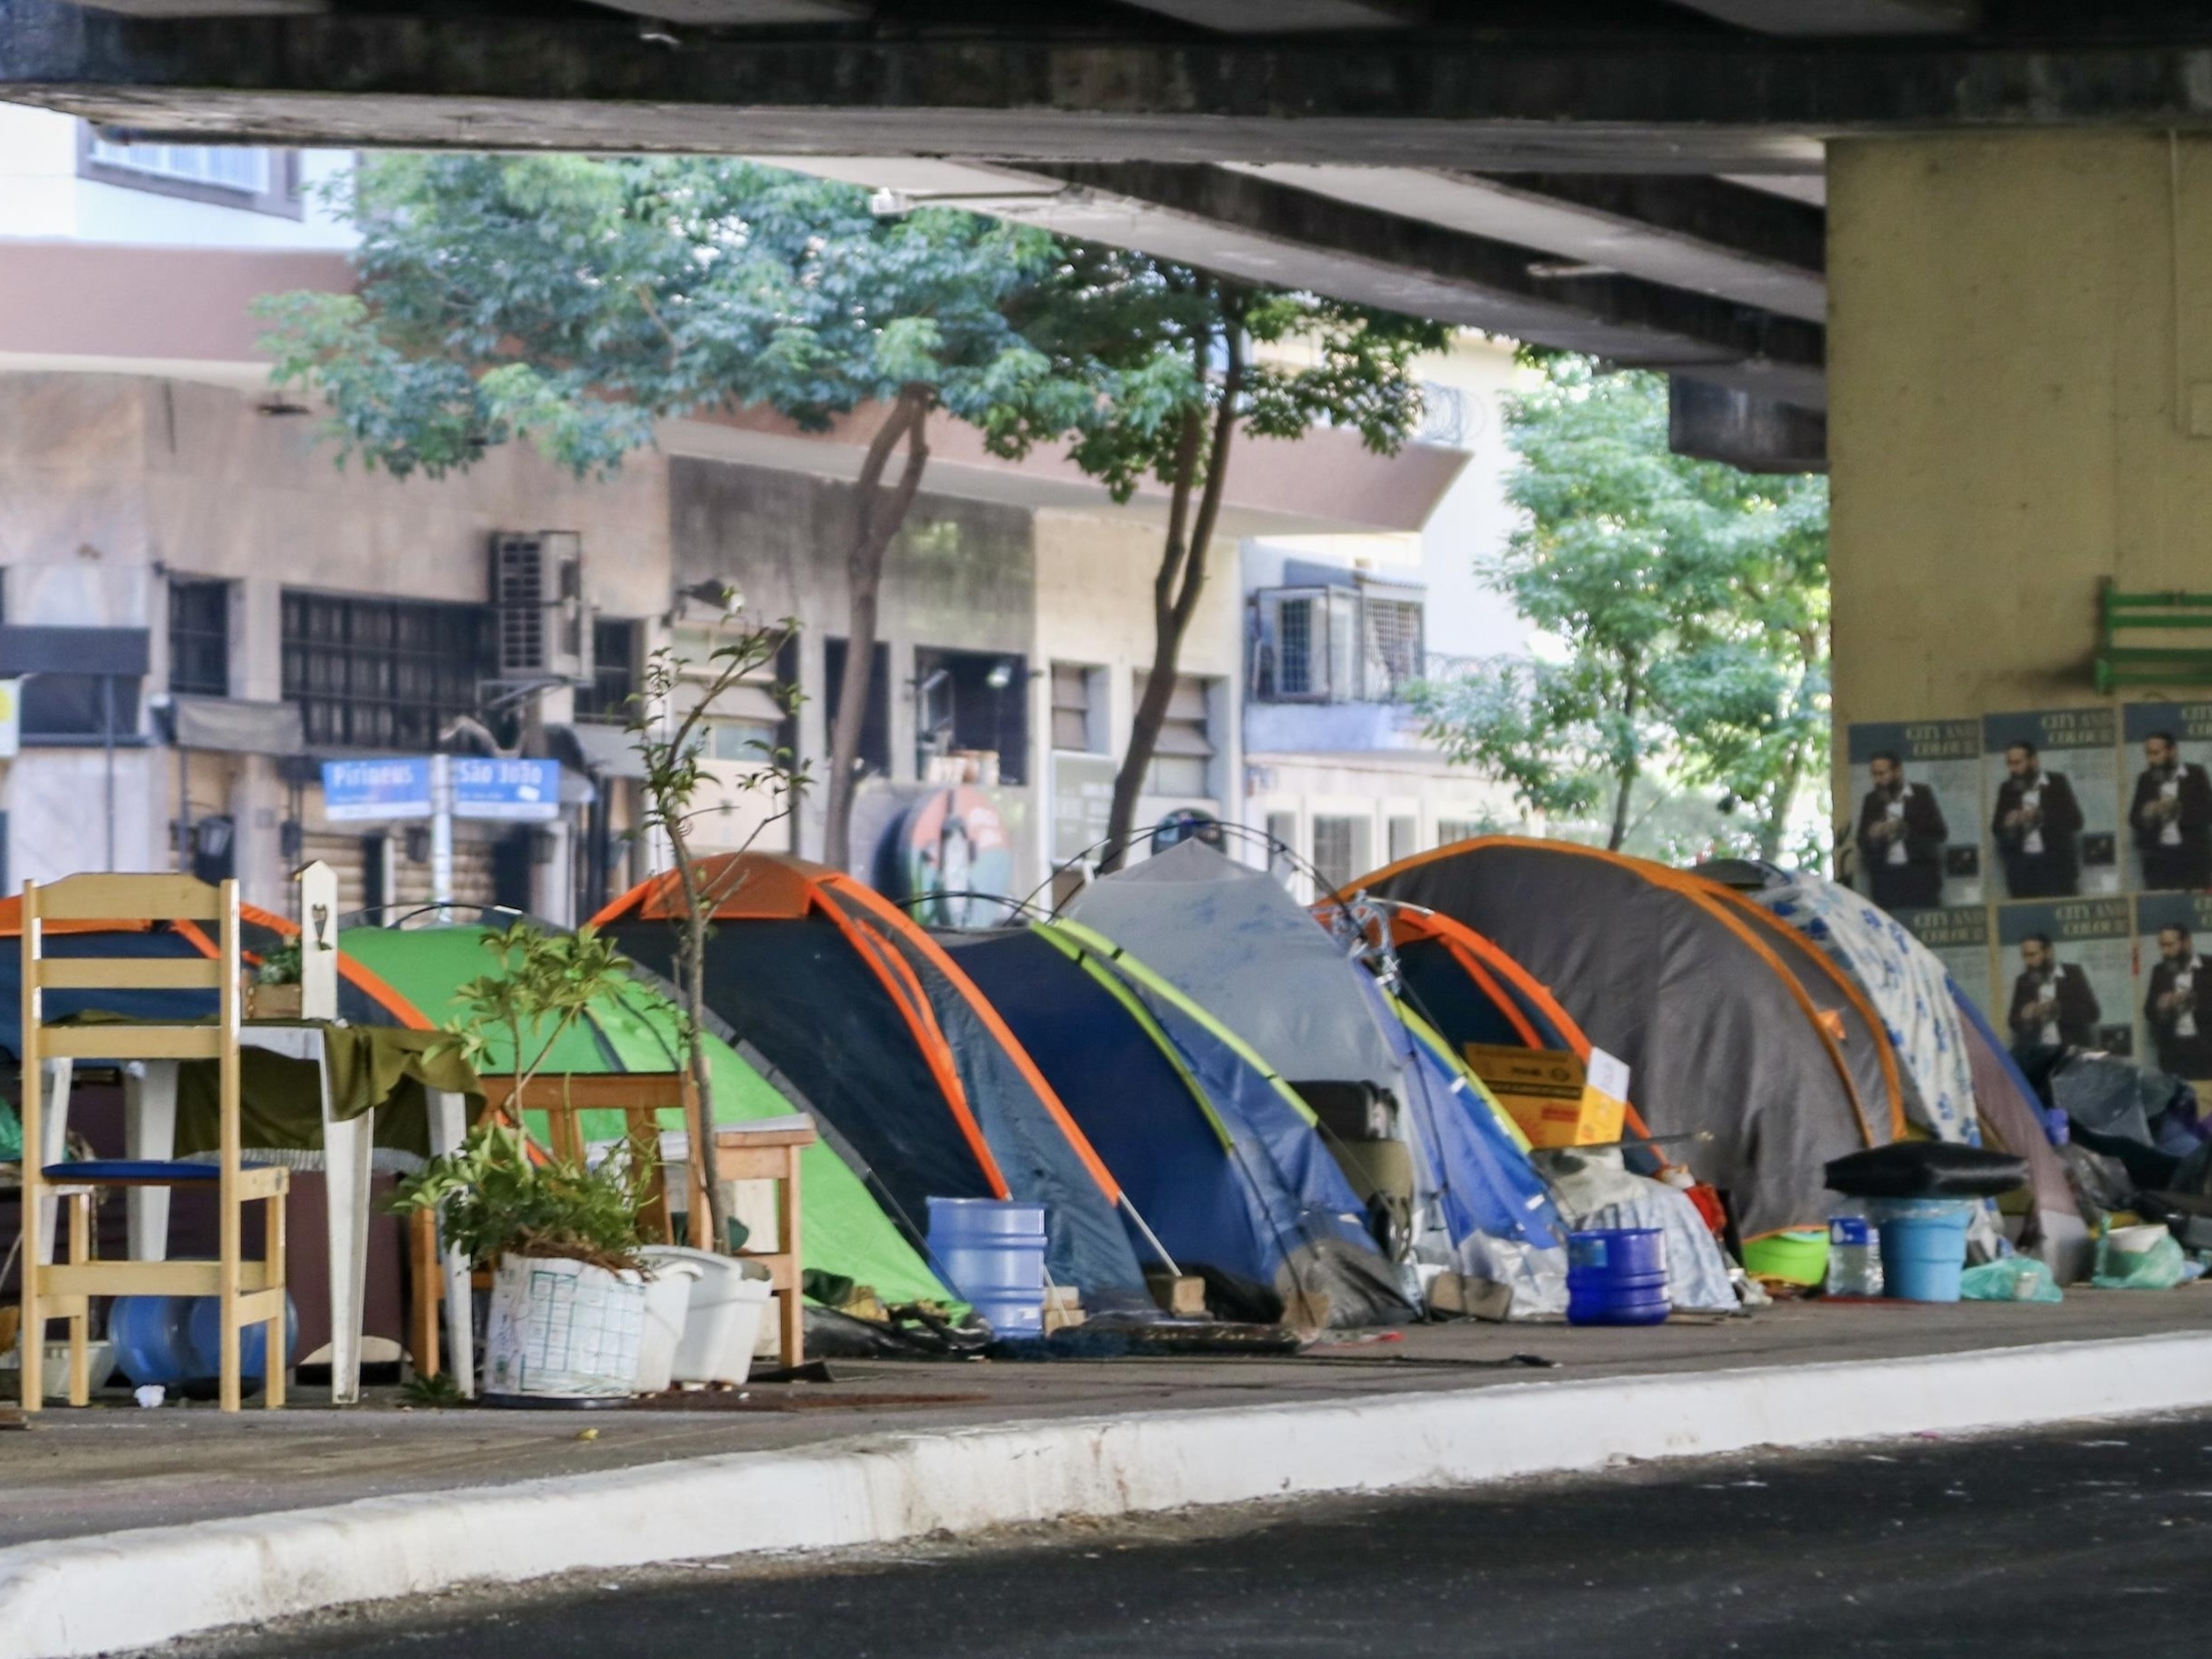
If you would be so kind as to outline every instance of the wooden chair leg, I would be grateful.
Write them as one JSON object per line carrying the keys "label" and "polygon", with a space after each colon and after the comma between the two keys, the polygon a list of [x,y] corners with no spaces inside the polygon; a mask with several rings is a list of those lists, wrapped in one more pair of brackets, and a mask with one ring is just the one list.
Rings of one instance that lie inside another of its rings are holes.
{"label": "wooden chair leg", "polygon": [[414,1211],[409,1217],[410,1297],[410,1347],[417,1377],[436,1376],[441,1371],[438,1321],[443,1276],[438,1254],[435,1214],[427,1209]]}
{"label": "wooden chair leg", "polygon": [[228,1192],[229,1183],[225,1180],[219,1219],[218,1306],[219,1310],[219,1410],[235,1414],[242,1406],[241,1367],[241,1336],[239,1299],[242,1256],[243,1205]]}
{"label": "wooden chair leg", "polygon": [[[71,1405],[81,1407],[89,1405],[89,1298],[78,1297],[74,1304],[75,1310],[68,1318],[69,1342],[68,1402]],[[90,1244],[92,1194],[80,1192],[67,1199],[70,1263],[82,1265],[91,1259]]]}
{"label": "wooden chair leg", "polygon": [[287,1312],[282,1290],[286,1283],[285,1217],[286,1193],[281,1192],[266,1199],[264,1250],[268,1270],[279,1288],[275,1310],[265,1327],[265,1409],[280,1409],[286,1404],[289,1338]]}

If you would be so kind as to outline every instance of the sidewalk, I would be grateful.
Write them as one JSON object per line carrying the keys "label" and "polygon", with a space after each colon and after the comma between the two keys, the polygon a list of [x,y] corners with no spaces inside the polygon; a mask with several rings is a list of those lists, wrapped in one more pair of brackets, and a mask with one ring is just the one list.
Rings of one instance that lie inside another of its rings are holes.
{"label": "sidewalk", "polygon": [[[1462,1484],[1610,1461],[2212,1405],[2212,1287],[2161,1293],[2071,1292],[2063,1305],[1784,1304],[1750,1318],[1613,1330],[1462,1324],[1408,1331],[1401,1341],[1325,1348],[1296,1358],[943,1364],[836,1363],[836,1382],[693,1398],[697,1409],[559,1414],[309,1409],[224,1419],[210,1407],[44,1413],[34,1429],[0,1439],[0,1658],[83,1653],[356,1600],[606,1564],[882,1541],[927,1532],[1334,1491]],[[1557,1362],[1540,1371],[1511,1362],[1526,1353]]]}

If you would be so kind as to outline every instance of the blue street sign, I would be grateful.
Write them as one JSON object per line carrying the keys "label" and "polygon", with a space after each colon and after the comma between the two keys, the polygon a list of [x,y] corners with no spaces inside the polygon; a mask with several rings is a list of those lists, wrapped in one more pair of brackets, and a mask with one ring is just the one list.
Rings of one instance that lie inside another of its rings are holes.
{"label": "blue street sign", "polygon": [[460,818],[508,821],[549,821],[558,816],[560,809],[560,765],[551,759],[508,759],[455,755],[450,759],[454,815]]}
{"label": "blue street sign", "polygon": [[335,822],[365,821],[383,822],[430,816],[433,811],[430,759],[425,756],[325,762],[322,767],[325,818]]}

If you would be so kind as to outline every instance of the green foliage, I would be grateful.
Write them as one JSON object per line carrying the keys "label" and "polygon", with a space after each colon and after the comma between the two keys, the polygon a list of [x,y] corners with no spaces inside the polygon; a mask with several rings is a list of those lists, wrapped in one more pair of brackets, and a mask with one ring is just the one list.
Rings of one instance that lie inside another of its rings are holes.
{"label": "green foliage", "polygon": [[1544,385],[1512,403],[1506,434],[1518,459],[1507,492],[1527,520],[1484,574],[1541,633],[1536,656],[1480,663],[1416,689],[1415,705],[1448,755],[1506,778],[1527,805],[1561,818],[1586,818],[1610,805],[1609,844],[1626,838],[1636,785],[1653,766],[1712,791],[1725,813],[1750,805],[1757,826],[1747,838],[1768,857],[1781,855],[1797,795],[1824,777],[1827,720],[1825,479],[1757,475],[1669,453],[1665,380],[1650,374],[1599,374],[1586,358],[1556,355],[1543,360]]}
{"label": "green foliage", "polygon": [[340,451],[396,474],[463,471],[492,446],[523,439],[578,476],[606,473],[650,439],[655,420],[721,407],[765,404],[814,431],[865,403],[923,385],[956,415],[979,421],[1005,402],[1026,400],[1046,365],[1009,326],[1000,302],[1049,258],[1049,237],[955,210],[928,208],[892,218],[869,213],[866,191],[726,158],[385,154],[364,161],[351,205],[361,232],[358,295],[290,294],[260,302],[278,380],[317,387],[330,399]]}
{"label": "green foliage", "polygon": [[469,1403],[461,1391],[459,1379],[448,1371],[428,1375],[412,1374],[402,1386],[401,1398],[406,1405],[436,1408],[460,1407]]}
{"label": "green foliage", "polygon": [[268,985],[295,984],[301,983],[303,969],[301,943],[296,936],[265,954],[255,971],[255,976],[256,983]]}
{"label": "green foliage", "polygon": [[485,936],[482,943],[499,963],[497,970],[460,985],[455,994],[462,1009],[448,1024],[454,1034],[452,1045],[480,1073],[503,1072],[515,1078],[511,1108],[519,1118],[525,1090],[566,1033],[584,1018],[594,1001],[616,992],[631,962],[587,924],[573,934],[548,932],[525,918]]}
{"label": "green foliage", "polygon": [[657,1149],[656,1136],[640,1134],[593,1167],[535,1154],[521,1129],[487,1119],[471,1133],[459,1149],[433,1160],[418,1174],[401,1181],[391,1207],[403,1214],[417,1210],[440,1211],[444,1241],[479,1265],[491,1266],[508,1254],[578,1260],[616,1271],[640,1266],[638,1217],[651,1194]]}

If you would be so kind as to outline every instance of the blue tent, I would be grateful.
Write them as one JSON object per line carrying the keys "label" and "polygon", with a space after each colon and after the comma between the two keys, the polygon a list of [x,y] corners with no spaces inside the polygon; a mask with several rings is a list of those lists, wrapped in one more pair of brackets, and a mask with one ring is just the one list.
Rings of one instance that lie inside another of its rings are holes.
{"label": "blue tent", "polygon": [[1396,1275],[1367,1234],[1363,1208],[1321,1137],[1311,1109],[1254,1054],[1195,1003],[1106,940],[1076,924],[1042,924],[1019,932],[945,939],[964,970],[999,1012],[1183,1271],[1205,1276],[1213,1310],[1226,1316],[1275,1320],[1296,1295],[1336,1326],[1399,1321],[1411,1311]]}

